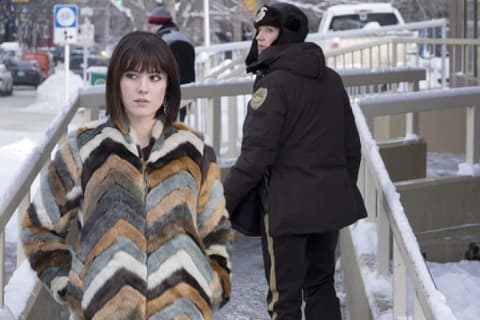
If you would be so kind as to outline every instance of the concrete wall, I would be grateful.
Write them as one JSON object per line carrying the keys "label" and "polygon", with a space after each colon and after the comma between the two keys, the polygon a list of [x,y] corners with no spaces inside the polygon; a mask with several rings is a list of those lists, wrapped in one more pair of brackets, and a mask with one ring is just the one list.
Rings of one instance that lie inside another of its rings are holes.
{"label": "concrete wall", "polygon": [[427,143],[427,150],[430,152],[440,152],[465,153],[466,147],[466,108],[455,109],[420,113],[420,131],[419,135],[425,139]]}
{"label": "concrete wall", "polygon": [[426,155],[427,145],[423,139],[419,139],[417,140],[404,141],[382,142],[378,143],[379,151],[390,177],[393,182],[397,181],[422,178],[426,177]]}
{"label": "concrete wall", "polygon": [[376,117],[374,120],[374,131],[373,135],[376,141],[381,141],[381,142],[399,138],[404,137],[406,129],[405,128],[406,118],[404,114],[400,115],[395,115]]}
{"label": "concrete wall", "polygon": [[397,190],[400,194],[400,199],[413,230],[417,237],[422,251],[426,254],[426,258],[430,261],[446,262],[464,259],[464,254],[470,242],[480,243],[480,177],[463,176],[428,178],[405,181],[396,183]]}
{"label": "concrete wall", "polygon": [[[452,109],[447,110],[424,112],[419,114],[419,126],[420,130],[419,135],[424,138],[427,144],[427,152],[436,152],[465,153],[466,145],[466,109]],[[378,142],[387,141],[390,139],[396,139],[405,136],[405,115],[395,115],[389,116],[377,117],[374,122],[374,137]]]}

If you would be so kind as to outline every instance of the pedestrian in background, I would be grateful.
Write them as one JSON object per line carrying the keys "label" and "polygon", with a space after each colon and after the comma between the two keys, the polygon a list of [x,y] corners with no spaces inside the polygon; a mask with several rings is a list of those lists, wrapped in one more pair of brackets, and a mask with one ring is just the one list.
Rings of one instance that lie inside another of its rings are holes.
{"label": "pedestrian in background", "polygon": [[[159,34],[165,42],[166,41],[173,53],[178,64],[180,79],[180,84],[195,82],[195,47],[187,35],[175,24],[169,11],[161,2],[148,16],[148,21],[151,31]],[[179,117],[180,121],[184,122],[187,112],[187,106],[183,106],[180,108]]]}
{"label": "pedestrian in background", "polygon": [[243,127],[243,138],[240,155],[224,181],[224,185],[228,211],[232,212],[237,208],[249,191],[267,176],[269,181],[268,211],[263,217],[262,244],[265,272],[268,284],[267,305],[272,319],[302,319],[301,311],[302,299],[305,304],[305,320],[327,319],[332,320],[341,319],[339,302],[334,288],[335,252],[340,229],[366,216],[364,204],[356,184],[361,156],[359,138],[349,100],[341,79],[337,73],[325,65],[325,60],[322,50],[316,44],[305,42],[308,31],[308,20],[305,14],[294,5],[283,3],[262,6],[257,13],[255,24],[256,34],[246,60],[247,71],[256,74],[253,93]]}
{"label": "pedestrian in background", "polygon": [[[230,256],[232,235],[214,152],[190,128],[176,122],[180,101],[180,87],[174,58],[168,46],[159,35],[149,32],[137,31],[128,34],[121,39],[112,53],[106,80],[106,118],[86,125],[72,133],[60,147],[42,179],[39,193],[23,216],[22,237],[25,252],[33,269],[58,302],[68,302],[79,319],[212,319],[212,312],[227,302],[230,296]],[[73,247],[65,243],[71,220],[77,220],[80,235]]]}

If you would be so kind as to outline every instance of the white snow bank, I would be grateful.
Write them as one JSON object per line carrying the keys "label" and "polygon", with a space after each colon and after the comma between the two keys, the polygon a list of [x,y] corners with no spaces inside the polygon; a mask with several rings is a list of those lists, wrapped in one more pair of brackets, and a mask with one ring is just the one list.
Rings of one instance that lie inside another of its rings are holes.
{"label": "white snow bank", "polygon": [[[10,185],[8,182],[18,175],[18,171],[21,167],[22,163],[27,159],[35,145],[33,141],[29,139],[23,139],[15,143],[0,147],[0,154],[2,154],[0,170],[0,176],[3,182],[0,186],[0,195],[5,195],[7,192],[6,187]],[[18,217],[16,212],[6,225],[5,237],[6,241],[14,243],[17,241],[18,233]]]}
{"label": "white snow bank", "polygon": [[463,175],[480,176],[480,163],[472,164],[474,165],[465,162],[464,163],[460,163],[458,169],[457,174],[459,175]]}
{"label": "white snow bank", "polygon": [[24,310],[29,297],[34,288],[36,280],[36,276],[34,272],[31,268],[29,263],[26,259],[15,271],[12,276],[9,282],[5,287],[4,291],[5,295],[5,305],[8,310],[12,313],[15,319],[19,319],[19,317],[23,310]]}
{"label": "white snow bank", "polygon": [[478,320],[480,313],[480,305],[478,302],[478,294],[480,286],[480,261],[464,261],[466,260],[452,263],[438,263],[428,262],[429,269],[432,274],[436,284],[439,289],[446,297],[448,303],[458,320]]}
{"label": "white snow bank", "polygon": [[[27,108],[30,110],[41,110],[47,112],[57,113],[64,109],[67,104],[65,101],[65,73],[63,68],[57,67],[55,73],[48,77],[37,89],[37,100]],[[79,75],[69,72],[69,93],[70,101],[77,95],[78,89],[84,87],[84,83],[82,79]]]}

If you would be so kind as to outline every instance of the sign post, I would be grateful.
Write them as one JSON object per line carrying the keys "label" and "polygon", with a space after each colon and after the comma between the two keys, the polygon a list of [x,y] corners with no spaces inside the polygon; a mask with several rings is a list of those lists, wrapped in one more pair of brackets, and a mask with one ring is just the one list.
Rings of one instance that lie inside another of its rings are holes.
{"label": "sign post", "polygon": [[53,7],[54,27],[54,43],[58,45],[64,45],[65,51],[64,57],[65,73],[65,101],[69,101],[69,85],[70,45],[72,43],[76,43],[77,39],[78,19],[78,9],[77,5],[69,4],[58,4]]}
{"label": "sign post", "polygon": [[80,42],[83,47],[83,73],[82,73],[84,82],[87,78],[88,56],[88,49],[93,46],[94,42],[94,25],[90,21],[89,17],[93,16],[93,9],[89,7],[81,7],[80,13],[84,18],[84,23],[79,26],[81,31],[80,36]]}

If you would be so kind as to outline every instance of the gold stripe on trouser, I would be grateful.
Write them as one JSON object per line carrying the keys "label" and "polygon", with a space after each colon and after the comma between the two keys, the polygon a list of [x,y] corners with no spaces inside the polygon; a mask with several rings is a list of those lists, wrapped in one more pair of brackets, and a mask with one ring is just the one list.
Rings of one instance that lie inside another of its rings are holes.
{"label": "gold stripe on trouser", "polygon": [[[265,232],[266,239],[267,243],[267,248],[270,259],[269,287],[272,294],[272,299],[268,307],[268,309],[273,311],[273,307],[278,300],[278,296],[279,296],[276,283],[275,264],[275,259],[273,247],[273,239],[270,235],[269,228],[269,216],[267,212],[264,216]],[[276,312],[272,312],[272,320],[276,320],[278,316]]]}

